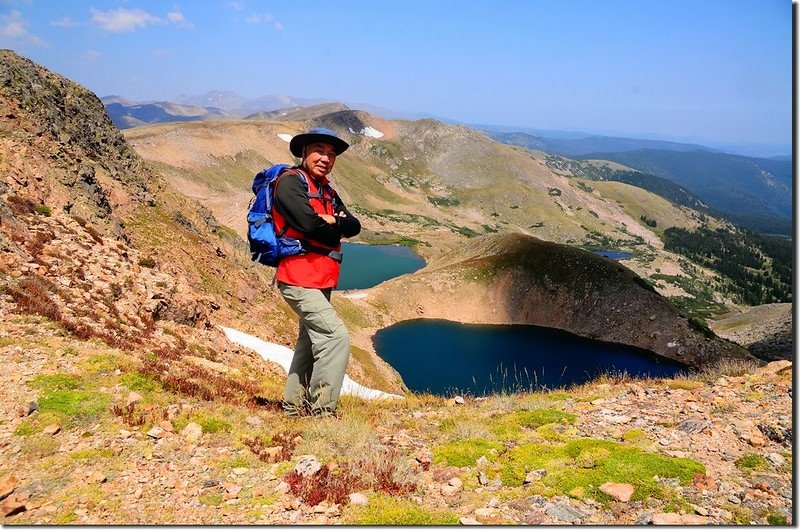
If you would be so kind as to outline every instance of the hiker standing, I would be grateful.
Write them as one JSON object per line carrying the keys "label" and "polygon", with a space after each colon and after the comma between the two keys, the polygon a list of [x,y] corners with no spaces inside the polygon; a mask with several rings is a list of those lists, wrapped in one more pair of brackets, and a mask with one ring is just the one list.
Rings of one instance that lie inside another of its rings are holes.
{"label": "hiker standing", "polygon": [[330,129],[314,128],[292,138],[289,148],[292,154],[302,160],[300,164],[284,172],[276,183],[273,215],[276,233],[286,230],[285,235],[302,241],[304,253],[283,258],[278,265],[276,276],[277,285],[283,297],[300,319],[299,333],[284,392],[284,410],[289,415],[313,414],[323,416],[335,413],[350,354],[350,344],[348,331],[330,303],[331,291],[337,286],[340,270],[342,237],[353,237],[360,232],[361,224],[347,209],[331,186],[327,177],[333,168],[337,156],[350,146]]}

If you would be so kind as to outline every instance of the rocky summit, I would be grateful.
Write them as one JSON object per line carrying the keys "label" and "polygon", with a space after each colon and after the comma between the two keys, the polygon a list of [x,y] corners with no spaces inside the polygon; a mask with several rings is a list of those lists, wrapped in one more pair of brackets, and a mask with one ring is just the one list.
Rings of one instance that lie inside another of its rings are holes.
{"label": "rocky summit", "polygon": [[[231,182],[287,150],[276,131],[300,131],[306,122],[243,120],[213,126],[214,145],[182,151],[190,134],[209,132],[203,124],[184,124],[171,151],[163,147],[160,129],[130,133],[135,147],[112,125],[99,99],[86,89],[8,50],[0,51],[0,353],[4,394],[0,427],[0,500],[4,524],[265,524],[437,525],[562,524],[793,524],[792,361],[761,361],[681,314],[656,290],[626,267],[543,237],[580,234],[585,223],[636,223],[594,195],[585,197],[525,152],[514,150],[517,176],[549,198],[552,212],[570,212],[570,228],[560,231],[555,213],[536,234],[498,223],[479,238],[473,229],[511,209],[539,212],[529,204],[440,212],[461,200],[449,194],[447,184],[478,188],[484,184],[466,169],[484,154],[504,150],[476,132],[424,120],[412,123],[377,122],[367,114],[343,109],[307,119],[364,136],[353,144],[354,156],[374,157],[374,168],[394,168],[392,175],[372,178],[358,162],[342,163],[345,193],[363,208],[366,235],[377,241],[391,232],[413,239],[429,262],[423,270],[372,289],[363,297],[333,296],[354,340],[348,375],[368,387],[405,395],[403,399],[365,399],[345,395],[337,416],[319,419],[284,417],[279,405],[285,374],[278,364],[226,339],[225,326],[280,346],[291,346],[298,324],[271,287],[270,270],[251,266],[242,237],[221,218],[234,202],[221,190],[218,202],[201,200],[210,187],[231,191],[195,168],[227,160]],[[638,379],[611,373],[585,385],[544,391],[512,386],[493,396],[436,396],[404,392],[403,380],[371,350],[374,330],[408,318],[445,316],[457,307],[461,321],[526,323],[559,327],[612,341],[637,344],[695,367],[678,379]],[[741,344],[759,343],[767,358],[772,344],[745,327],[750,319],[716,322]],[[251,148],[233,156],[225,150],[233,145]],[[783,321],[769,332],[787,334]],[[414,156],[430,156],[425,168]]]}

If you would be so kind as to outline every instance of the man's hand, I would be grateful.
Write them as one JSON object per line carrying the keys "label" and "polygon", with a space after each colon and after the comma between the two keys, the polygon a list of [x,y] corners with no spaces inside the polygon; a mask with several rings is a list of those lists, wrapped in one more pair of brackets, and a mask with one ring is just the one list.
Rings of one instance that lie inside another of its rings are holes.
{"label": "man's hand", "polygon": [[338,213],[334,215],[322,214],[318,214],[323,220],[329,224],[335,224],[338,222],[337,221],[336,217],[343,218],[347,215],[343,212],[338,212]]}

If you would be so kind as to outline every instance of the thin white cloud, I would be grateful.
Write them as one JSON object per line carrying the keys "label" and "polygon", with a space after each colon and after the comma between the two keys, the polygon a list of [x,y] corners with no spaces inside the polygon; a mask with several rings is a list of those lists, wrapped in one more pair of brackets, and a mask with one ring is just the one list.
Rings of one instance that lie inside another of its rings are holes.
{"label": "thin white cloud", "polygon": [[92,22],[104,30],[109,32],[116,33],[131,32],[137,29],[145,27],[149,25],[163,23],[163,20],[159,17],[148,13],[140,9],[129,10],[124,8],[117,8],[116,10],[102,11],[92,8],[90,11],[92,15]]}
{"label": "thin white cloud", "polygon": [[23,18],[19,11],[14,10],[9,15],[0,14],[0,46],[24,45],[43,46],[47,46],[47,43],[39,37],[28,32],[26,27],[27,23]]}
{"label": "thin white cloud", "polygon": [[64,17],[64,18],[50,22],[50,26],[65,28],[71,28],[77,26],[77,23],[69,17]]}
{"label": "thin white cloud", "polygon": [[244,22],[254,24],[269,23],[274,20],[274,15],[267,13],[253,13],[248,17],[244,19]]}
{"label": "thin white cloud", "polygon": [[94,63],[102,57],[102,53],[95,50],[90,49],[85,52],[81,55],[81,59],[86,62],[90,63]]}
{"label": "thin white cloud", "polygon": [[244,10],[244,4],[241,2],[233,1],[229,1],[231,2],[226,2],[222,4],[223,7],[235,10],[236,11],[240,11]]}
{"label": "thin white cloud", "polygon": [[273,26],[277,31],[281,31],[283,29],[283,25],[281,22],[277,21],[276,21]]}
{"label": "thin white cloud", "polygon": [[188,22],[184,15],[180,11],[176,9],[175,11],[172,11],[167,14],[167,19],[171,24],[175,25],[180,28],[193,28],[194,26],[192,23]]}

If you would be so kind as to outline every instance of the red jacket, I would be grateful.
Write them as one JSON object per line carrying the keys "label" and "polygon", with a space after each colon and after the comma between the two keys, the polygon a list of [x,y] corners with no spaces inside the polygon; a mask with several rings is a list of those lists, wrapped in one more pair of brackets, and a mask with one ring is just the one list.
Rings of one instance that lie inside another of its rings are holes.
{"label": "red jacket", "polygon": [[[302,240],[305,247],[310,245],[319,249],[341,252],[341,236],[351,237],[360,231],[360,223],[349,214],[336,193],[330,186],[327,177],[317,181],[306,174],[307,192],[298,174],[302,169],[294,168],[282,174],[276,184],[273,214],[276,233],[286,229],[285,236]],[[317,289],[335,288],[338,283],[340,268],[340,261],[321,253],[310,251],[299,255],[283,258],[277,268],[276,280],[291,285]],[[333,215],[343,211],[347,217],[333,226],[320,219],[317,214]]]}

